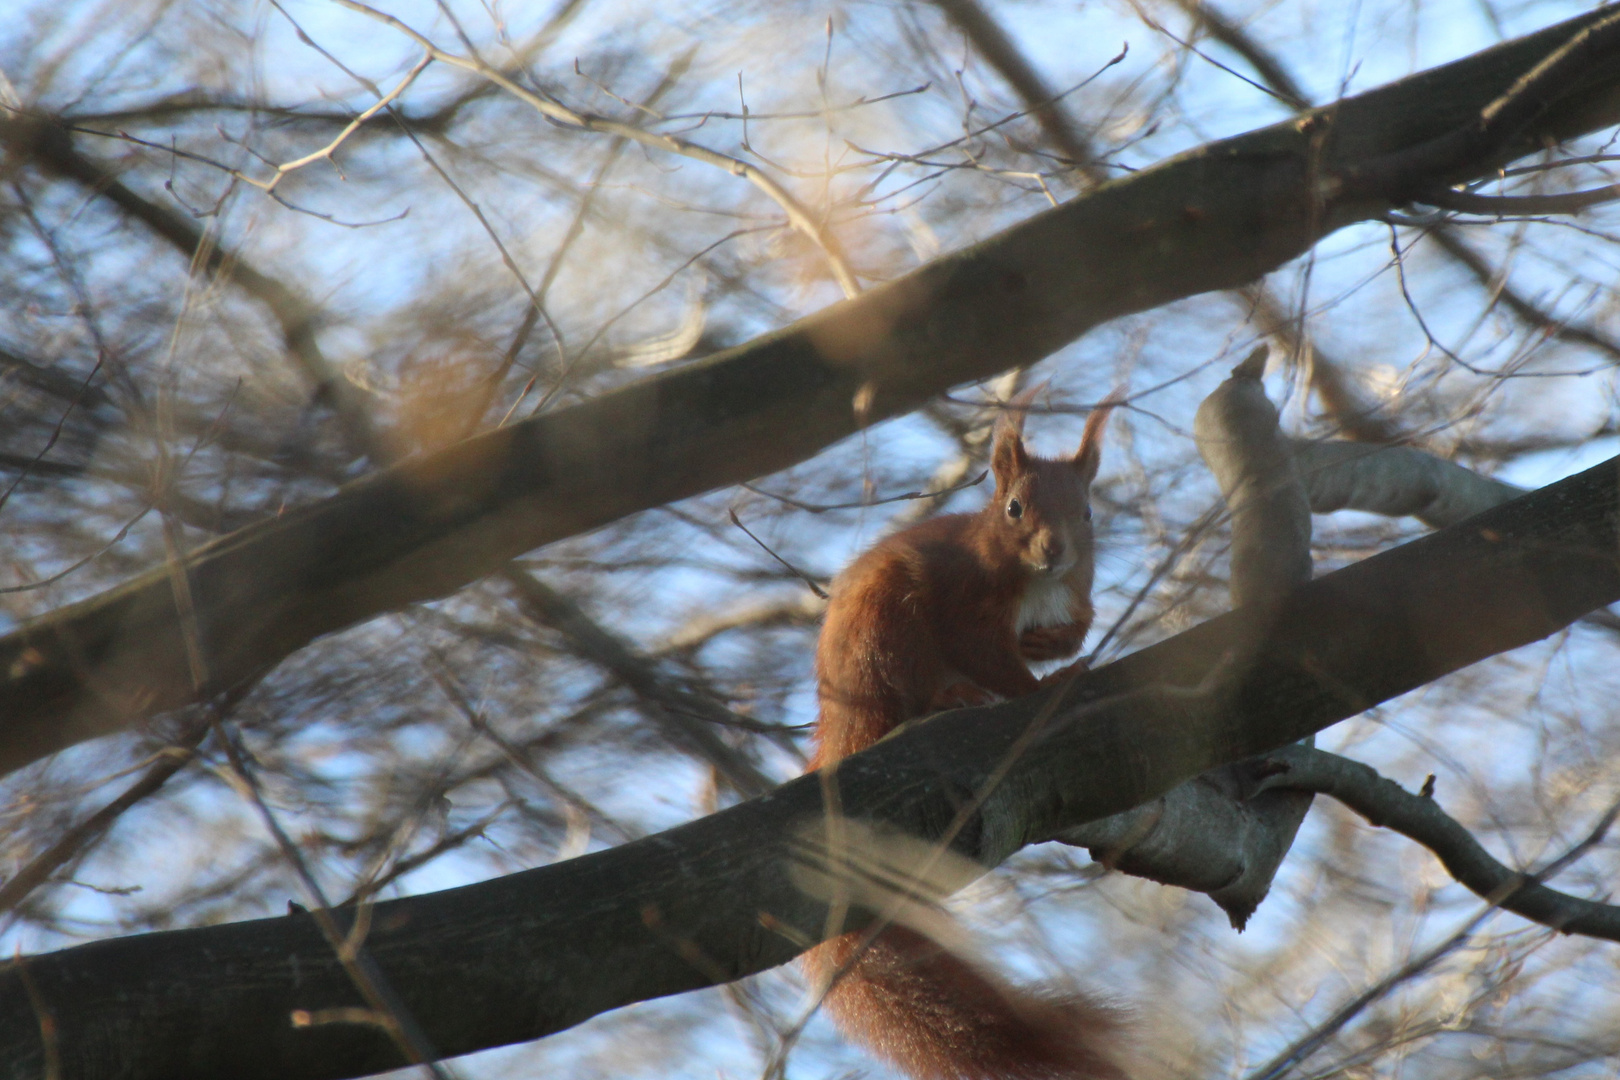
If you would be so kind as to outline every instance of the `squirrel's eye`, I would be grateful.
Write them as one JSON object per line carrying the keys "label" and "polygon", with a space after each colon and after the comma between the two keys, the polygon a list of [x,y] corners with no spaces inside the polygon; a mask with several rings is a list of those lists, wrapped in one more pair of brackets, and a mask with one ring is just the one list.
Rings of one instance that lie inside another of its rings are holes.
{"label": "squirrel's eye", "polygon": [[1009,517],[1016,520],[1022,517],[1023,509],[1021,502],[1015,498],[1009,501],[1006,512]]}
{"label": "squirrel's eye", "polygon": [[1088,506],[1084,512],[1084,519],[1088,521],[1092,520],[1092,509]]}

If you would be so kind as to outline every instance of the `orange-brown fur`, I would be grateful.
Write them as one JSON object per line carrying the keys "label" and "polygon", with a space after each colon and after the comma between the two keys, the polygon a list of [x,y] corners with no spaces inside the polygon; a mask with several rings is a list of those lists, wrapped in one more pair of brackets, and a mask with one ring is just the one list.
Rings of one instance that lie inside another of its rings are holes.
{"label": "orange-brown fur", "polygon": [[[1026,396],[999,423],[991,459],[997,487],[988,505],[977,513],[942,516],[890,536],[856,559],[834,584],[817,651],[819,715],[812,769],[828,766],[871,745],[899,725],[944,706],[1025,695],[1041,686],[1027,662],[1067,658],[1077,652],[1091,623],[1092,547],[1088,488],[1096,472],[1108,402],[1089,417],[1081,446],[1072,459],[1041,459],[1028,454],[1021,439]],[[920,1080],[1119,1080],[1123,1075],[1106,1049],[1118,1021],[1108,1009],[1077,997],[1042,996],[1014,989],[907,927],[893,924],[862,948],[863,933],[850,933],[821,944],[804,955],[807,973],[820,984],[835,979],[824,1004],[845,1034]]]}

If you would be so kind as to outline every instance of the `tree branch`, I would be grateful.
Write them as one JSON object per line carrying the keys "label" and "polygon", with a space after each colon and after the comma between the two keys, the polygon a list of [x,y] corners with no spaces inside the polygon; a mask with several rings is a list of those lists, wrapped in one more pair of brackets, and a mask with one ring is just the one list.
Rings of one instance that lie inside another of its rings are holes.
{"label": "tree branch", "polygon": [[1519,75],[1492,100],[1465,121],[1432,138],[1359,161],[1339,170],[1324,174],[1338,197],[1364,196],[1398,204],[1424,196],[1455,181],[1475,178],[1481,160],[1509,161],[1537,146],[1533,127],[1572,84],[1608,67],[1620,51],[1620,11],[1611,6],[1597,10],[1593,19],[1574,29],[1568,38]]}
{"label": "tree branch", "polygon": [[1290,444],[1314,514],[1330,513],[1347,508],[1391,517],[1414,516],[1433,528],[1443,528],[1524,494],[1524,489],[1476,473],[1452,462],[1409,446],[1372,447],[1352,442],[1291,439]]}
{"label": "tree branch", "polygon": [[[1248,1074],[1244,1080],[1278,1080],[1296,1065],[1309,1057],[1369,1006],[1401,985],[1428,970],[1467,941],[1478,927],[1497,909],[1498,896],[1490,896],[1488,906],[1474,915],[1456,931],[1430,948],[1412,958],[1342,1005],[1305,1035],[1280,1052],[1264,1065]],[[1587,836],[1530,877],[1534,882],[1549,879],[1593,847],[1612,826],[1613,810]]]}
{"label": "tree branch", "polygon": [[1029,110],[1051,143],[1071,164],[1088,185],[1096,185],[1108,180],[1107,170],[1097,162],[1092,140],[1076,123],[1060,101],[1057,92],[1048,85],[995,19],[975,0],[933,0],[936,4],[972,43],[974,48],[1009,84]]}
{"label": "tree branch", "polygon": [[[1383,198],[1324,203],[1320,180],[1429,142],[1465,125],[1582,27],[1608,18],[1609,7],[1295,120],[1197,149],[1041,213],[988,240],[749,343],[579,405],[493,431],[363,479],[334,496],[194,551],[189,584],[211,683],[195,688],[166,568],[28,624],[0,639],[0,772],[228,687],[320,636],[409,603],[449,594],[526,551],[642,510],[793,465],[869,423],[906,412],[945,388],[1039,359],[1101,322],[1207,290],[1238,287],[1294,257],[1340,225],[1390,209]],[[1525,138],[1564,138],[1620,120],[1620,67],[1601,65],[1573,73],[1567,87],[1521,132]],[[1469,165],[1483,174],[1499,163],[1493,150]],[[1332,127],[1325,142],[1310,132],[1321,123]]]}
{"label": "tree branch", "polygon": [[1589,207],[1620,199],[1620,183],[1587,190],[1547,195],[1515,196],[1488,196],[1470,192],[1450,190],[1435,190],[1426,194],[1421,200],[1437,207],[1468,213],[1503,216],[1576,214]]}
{"label": "tree branch", "polygon": [[[1431,796],[1410,793],[1367,765],[1323,751],[1298,745],[1285,747],[1264,758],[1280,771],[1262,785],[1268,789],[1304,790],[1332,796],[1368,820],[1371,825],[1392,829],[1431,850],[1458,882],[1495,905],[1560,932],[1620,942],[1620,907],[1571,896],[1541,885],[1538,879],[1508,868],[1489,854],[1462,825],[1445,813]],[[1620,804],[1604,818],[1604,832],[1620,813]]]}
{"label": "tree branch", "polygon": [[[1303,585],[1275,604],[1245,607],[1026,700],[944,714],[909,727],[828,773],[804,777],[750,802],[641,841],[481,884],[382,903],[370,909],[365,948],[437,1050],[448,1055],[537,1037],[630,1002],[706,986],[782,963],[827,932],[826,908],[795,885],[795,872],[816,862],[804,838],[821,824],[830,787],[844,816],[933,843],[947,837],[955,854],[988,869],[1022,847],[1149,800],[1213,766],[1267,752],[1494,653],[1541,639],[1620,594],[1620,463],[1620,457],[1467,521]],[[357,1007],[357,994],[309,914],[104,941],[12,963],[0,976],[0,1077],[33,1080],[50,1052],[60,1056],[62,1080],[109,1075],[297,1080],[362,1074],[400,1065],[399,1050],[375,1027],[339,1024],[293,1027],[291,1013]]]}

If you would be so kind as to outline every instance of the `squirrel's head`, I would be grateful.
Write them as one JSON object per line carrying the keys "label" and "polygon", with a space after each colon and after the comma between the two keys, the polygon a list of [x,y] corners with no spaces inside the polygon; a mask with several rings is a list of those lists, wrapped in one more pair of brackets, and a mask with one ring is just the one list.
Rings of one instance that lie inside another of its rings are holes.
{"label": "squirrel's head", "polygon": [[1089,497],[1091,485],[1098,471],[1103,433],[1107,417],[1121,396],[1117,390],[1089,415],[1080,446],[1071,458],[1046,459],[1028,453],[1023,441],[1024,420],[1036,394],[1045,387],[1042,383],[1016,396],[997,423],[991,457],[996,486],[992,500],[983,513],[997,521],[997,531],[1017,547],[1022,564],[1034,575],[1061,577],[1092,556],[1093,535]]}

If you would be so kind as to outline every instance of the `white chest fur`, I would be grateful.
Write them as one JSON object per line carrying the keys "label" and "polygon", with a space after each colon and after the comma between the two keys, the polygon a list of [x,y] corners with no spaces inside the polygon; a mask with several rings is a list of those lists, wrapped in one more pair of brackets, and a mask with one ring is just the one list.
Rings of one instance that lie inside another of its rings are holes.
{"label": "white chest fur", "polygon": [[1029,584],[1019,606],[1016,629],[1019,633],[1032,628],[1064,625],[1074,620],[1071,611],[1072,592],[1068,582],[1063,578],[1037,578]]}

